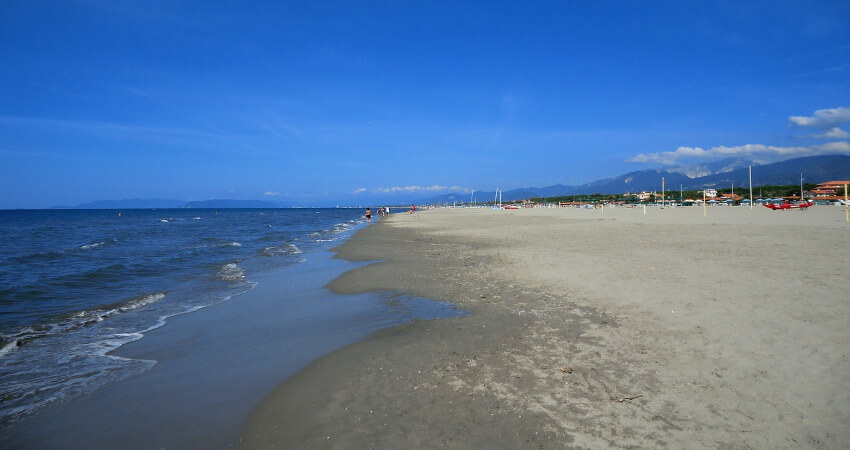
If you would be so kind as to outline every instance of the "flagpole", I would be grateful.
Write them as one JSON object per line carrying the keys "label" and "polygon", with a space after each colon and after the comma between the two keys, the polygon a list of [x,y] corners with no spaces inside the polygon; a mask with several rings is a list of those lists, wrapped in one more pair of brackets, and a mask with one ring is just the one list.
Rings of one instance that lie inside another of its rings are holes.
{"label": "flagpole", "polygon": [[752,211],[753,207],[753,200],[752,179],[752,166],[749,166],[749,180],[750,202],[750,208]]}

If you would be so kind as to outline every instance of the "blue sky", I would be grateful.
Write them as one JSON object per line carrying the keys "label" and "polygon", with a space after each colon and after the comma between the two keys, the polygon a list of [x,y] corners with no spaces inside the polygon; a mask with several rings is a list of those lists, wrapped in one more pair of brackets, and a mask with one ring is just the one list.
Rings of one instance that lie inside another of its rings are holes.
{"label": "blue sky", "polygon": [[684,2],[343,2],[75,1],[5,0],[0,7],[0,208],[40,207],[119,198],[266,199],[302,204],[356,204],[381,193],[396,201],[425,194],[582,183],[631,171],[737,156],[771,160],[821,153],[850,153],[850,1]]}

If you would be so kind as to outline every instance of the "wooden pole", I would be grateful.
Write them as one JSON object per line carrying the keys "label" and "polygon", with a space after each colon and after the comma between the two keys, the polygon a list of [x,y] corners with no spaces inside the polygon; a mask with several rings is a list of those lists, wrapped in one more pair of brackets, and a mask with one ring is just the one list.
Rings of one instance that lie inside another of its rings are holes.
{"label": "wooden pole", "polygon": [[752,180],[752,166],[749,166],[749,181],[750,201],[750,208],[752,211],[753,207],[753,201]]}
{"label": "wooden pole", "polygon": [[844,185],[845,195],[845,217],[846,221],[850,222],[850,210],[848,210],[848,185],[846,184]]}
{"label": "wooden pole", "polygon": [[708,216],[707,215],[706,198],[706,193],[704,188],[703,195],[704,193],[703,198],[703,203],[704,217]]}

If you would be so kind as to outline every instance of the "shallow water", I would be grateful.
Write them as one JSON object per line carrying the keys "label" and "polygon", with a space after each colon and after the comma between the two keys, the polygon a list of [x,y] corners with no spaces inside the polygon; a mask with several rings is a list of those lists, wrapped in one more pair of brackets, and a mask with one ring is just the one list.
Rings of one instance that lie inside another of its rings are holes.
{"label": "shallow water", "polygon": [[254,277],[268,271],[305,262],[307,253],[322,251],[364,224],[359,209],[300,209],[200,210],[169,210],[96,210],[0,211],[0,367],[0,424],[58,400],[83,394],[106,384],[150,369],[155,362],[114,357],[109,352],[166,323],[169,318],[193,312],[231,299],[254,288]]}
{"label": "shallow water", "polygon": [[[341,222],[338,214],[317,229],[304,227],[299,238],[259,236],[263,243],[229,246],[254,253],[235,262],[220,259],[202,264],[206,272],[194,268],[160,278],[174,284],[168,290],[115,304],[96,305],[77,313],[46,317],[51,327],[46,334],[15,348],[0,360],[5,378],[14,382],[4,386],[7,405],[35,405],[12,412],[0,426],[0,447],[109,447],[131,435],[140,448],[163,447],[231,446],[251,411],[272,389],[316,358],[364,338],[375,330],[415,320],[463,315],[450,304],[389,293],[334,295],[324,286],[340,274],[359,265],[334,258],[328,248],[363,225],[357,217]],[[297,247],[297,259],[269,262],[261,249]],[[235,267],[242,270],[230,283],[222,283],[220,272]],[[175,302],[175,298],[212,299],[209,303]],[[90,324],[79,323],[93,316],[100,317]],[[160,308],[171,299],[170,311]]]}

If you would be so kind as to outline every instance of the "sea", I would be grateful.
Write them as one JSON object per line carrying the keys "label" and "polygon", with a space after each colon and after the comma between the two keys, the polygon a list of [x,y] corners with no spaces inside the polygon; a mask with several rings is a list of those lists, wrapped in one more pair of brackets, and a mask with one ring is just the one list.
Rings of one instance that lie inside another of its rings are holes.
{"label": "sea", "polygon": [[[76,398],[150,370],[159,362],[153,359],[118,356],[114,350],[138,340],[179,317],[227,304],[256,289],[264,274],[275,273],[274,280],[284,286],[297,285],[307,279],[289,268],[315,261],[330,261],[330,249],[365,226],[362,209],[295,209],[32,210],[0,211],[0,351],[0,426],[55,404]],[[390,310],[389,318],[369,324],[366,331],[411,320],[456,316],[462,314],[449,305],[400,301],[396,294],[357,312],[358,317]],[[319,339],[320,326],[310,326],[304,341]],[[314,308],[321,317],[321,302],[313,299],[297,308]]]}

